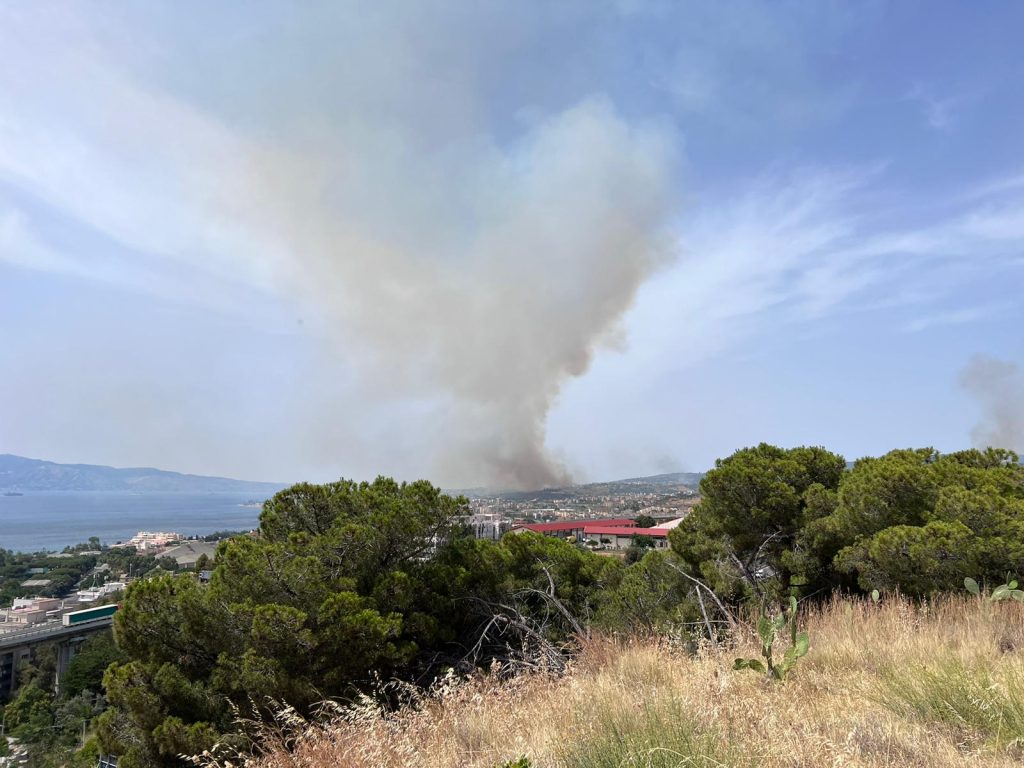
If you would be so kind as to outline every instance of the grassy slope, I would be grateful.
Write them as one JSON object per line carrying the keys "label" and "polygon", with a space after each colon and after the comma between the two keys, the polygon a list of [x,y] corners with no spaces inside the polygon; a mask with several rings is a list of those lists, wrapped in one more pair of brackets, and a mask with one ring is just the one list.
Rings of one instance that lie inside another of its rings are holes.
{"label": "grassy slope", "polygon": [[386,719],[369,707],[353,710],[329,725],[306,729],[292,756],[274,748],[274,736],[265,745],[272,751],[258,762],[259,768],[329,768],[335,766],[482,766],[487,768],[526,754],[534,767],[689,766],[1020,766],[1024,739],[1024,606],[952,598],[918,608],[897,600],[877,604],[839,601],[806,618],[812,649],[785,685],[774,685],[755,673],[730,670],[735,655],[757,655],[752,638],[738,648],[691,657],[655,641],[592,641],[567,678],[524,677],[502,685],[485,679],[457,685]]}

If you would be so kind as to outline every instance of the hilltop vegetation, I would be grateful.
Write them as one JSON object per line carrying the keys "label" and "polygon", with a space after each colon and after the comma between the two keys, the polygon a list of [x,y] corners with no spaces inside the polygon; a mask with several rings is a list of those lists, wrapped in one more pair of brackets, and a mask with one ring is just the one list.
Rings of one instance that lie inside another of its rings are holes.
{"label": "hilltop vegetation", "polygon": [[837,589],[859,592],[897,590],[919,597],[959,587],[967,574],[995,582],[1024,563],[1024,470],[1014,453],[1002,450],[970,450],[943,455],[932,449],[896,450],[882,457],[860,459],[847,471],[843,458],[819,448],[781,449],[761,444],[719,461],[701,484],[703,502],[672,536],[673,549],[695,570],[711,581],[721,595],[780,595],[795,589],[806,595]]}
{"label": "hilltop vegetation", "polygon": [[[108,669],[105,684],[112,707],[102,718],[98,729],[105,750],[123,756],[123,766],[175,763],[178,754],[202,751],[232,732],[235,715],[228,702],[250,717],[266,717],[268,700],[284,701],[306,713],[327,696],[352,696],[371,687],[376,677],[428,681],[449,667],[469,670],[500,656],[550,653],[580,629],[577,618],[595,614],[597,597],[613,585],[618,562],[593,556],[564,542],[535,535],[510,536],[498,544],[469,538],[459,522],[466,500],[449,498],[426,482],[401,485],[382,478],[373,483],[339,482],[320,486],[300,485],[277,494],[263,509],[259,539],[242,537],[222,543],[210,586],[170,575],[132,585],[115,623],[119,645],[132,660]],[[557,597],[549,592],[549,583],[558,584]]]}
{"label": "hilltop vegetation", "polygon": [[[248,748],[239,721],[270,722],[283,705],[297,717],[310,717],[324,700],[371,701],[388,710],[407,700],[409,688],[380,687],[389,680],[420,688],[481,670],[495,670],[491,684],[541,686],[542,682],[506,682],[532,670],[555,676],[579,666],[578,653],[592,653],[594,637],[645,638],[638,660],[665,650],[664,637],[689,650],[748,643],[747,620],[758,610],[772,611],[795,595],[804,614],[840,594],[859,599],[877,592],[884,603],[914,615],[913,604],[897,602],[895,593],[919,602],[962,590],[966,575],[991,586],[1024,563],[1024,471],[1013,453],[996,450],[940,454],[930,449],[901,450],[848,465],[844,458],[821,448],[782,449],[762,444],[720,460],[701,482],[702,503],[670,536],[671,549],[638,553],[627,561],[597,555],[572,542],[530,533],[509,534],[498,542],[473,539],[461,523],[467,501],[445,495],[425,481],[402,485],[383,477],[372,483],[303,484],[281,491],[264,506],[258,538],[242,537],[221,543],[210,584],[200,584],[192,574],[165,574],[133,584],[114,623],[121,658],[103,676],[109,708],[95,722],[101,750],[121,757],[121,768],[185,764],[180,756],[218,748]],[[831,621],[817,636],[812,624],[812,652],[791,676],[801,687],[819,659]],[[654,709],[670,731],[692,714]],[[725,656],[706,654],[690,664],[724,664]],[[758,675],[745,673],[744,692],[758,691]],[[1021,642],[1007,629],[1012,658]],[[926,733],[907,724],[900,738]],[[705,740],[705,724],[685,731]],[[1014,622],[1017,604],[999,609]],[[679,685],[675,672],[658,685]]]}

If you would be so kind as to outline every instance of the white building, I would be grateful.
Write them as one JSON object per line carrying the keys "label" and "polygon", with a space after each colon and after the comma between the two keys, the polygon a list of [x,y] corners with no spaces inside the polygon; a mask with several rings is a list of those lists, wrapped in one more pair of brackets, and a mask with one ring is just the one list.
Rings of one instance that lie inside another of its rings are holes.
{"label": "white building", "polygon": [[81,590],[76,593],[78,598],[78,603],[88,603],[93,602],[114,593],[125,590],[126,585],[124,582],[110,582],[99,587],[85,590]]}
{"label": "white building", "polygon": [[8,632],[22,630],[58,617],[64,612],[64,602],[58,598],[22,598],[14,600],[11,607],[0,611],[0,632]]}
{"label": "white building", "polygon": [[166,548],[170,543],[179,541],[183,538],[180,534],[173,532],[158,532],[140,531],[127,542],[127,544],[133,546],[140,551],[151,551]]}

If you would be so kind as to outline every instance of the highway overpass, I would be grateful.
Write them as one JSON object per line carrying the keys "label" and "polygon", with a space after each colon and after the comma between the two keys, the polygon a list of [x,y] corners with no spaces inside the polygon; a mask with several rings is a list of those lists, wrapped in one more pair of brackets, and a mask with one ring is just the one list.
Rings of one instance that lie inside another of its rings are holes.
{"label": "highway overpass", "polygon": [[57,671],[55,683],[56,690],[59,694],[61,680],[75,652],[88,635],[110,628],[112,624],[112,617],[105,617],[69,626],[54,622],[38,625],[28,629],[4,633],[0,633],[0,694],[10,696],[17,688],[17,667],[24,660],[30,659],[34,650],[39,646],[53,643],[57,645]]}

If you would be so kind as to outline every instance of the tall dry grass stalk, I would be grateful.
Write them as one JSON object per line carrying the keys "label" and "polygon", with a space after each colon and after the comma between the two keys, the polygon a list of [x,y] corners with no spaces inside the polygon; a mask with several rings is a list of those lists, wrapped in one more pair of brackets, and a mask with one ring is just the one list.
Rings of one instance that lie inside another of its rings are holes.
{"label": "tall dry grass stalk", "polygon": [[527,676],[504,682],[485,675],[421,696],[396,714],[386,714],[367,701],[308,727],[288,750],[280,733],[262,744],[265,754],[252,760],[253,768],[491,767],[525,755],[536,768],[712,766],[1018,766],[1024,750],[1024,606],[1017,603],[994,604],[974,599],[948,598],[918,606],[898,599],[881,602],[836,600],[802,617],[811,636],[811,650],[785,684],[771,683],[756,673],[732,671],[733,658],[758,653],[752,634],[728,650],[707,649],[691,656],[667,643],[600,638],[590,642],[564,677]]}

